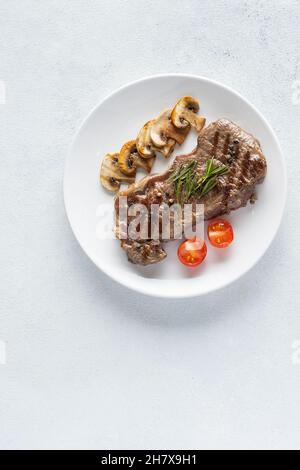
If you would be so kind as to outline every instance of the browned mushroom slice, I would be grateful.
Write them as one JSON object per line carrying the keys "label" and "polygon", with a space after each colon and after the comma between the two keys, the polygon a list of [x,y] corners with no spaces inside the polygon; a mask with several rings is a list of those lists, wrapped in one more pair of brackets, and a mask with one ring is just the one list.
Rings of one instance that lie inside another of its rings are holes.
{"label": "browned mushroom slice", "polygon": [[168,139],[168,140],[164,147],[161,148],[157,148],[156,150],[163,155],[166,159],[169,158],[173,151],[176,144],[176,141],[172,139]]}
{"label": "browned mushroom slice", "polygon": [[150,136],[153,143],[157,148],[165,147],[168,142],[170,138],[176,141],[180,146],[184,141],[187,136],[190,129],[190,125],[183,128],[178,128],[173,125],[171,118],[171,114],[172,110],[166,110],[160,114],[160,115],[153,124],[150,129]]}
{"label": "browned mushroom slice", "polygon": [[136,142],[137,149],[142,158],[151,158],[155,156],[155,149],[154,151],[152,140],[151,142],[150,131],[151,127],[155,121],[156,120],[151,120],[146,123],[140,131],[137,137]]}
{"label": "browned mushroom slice", "polygon": [[126,176],[120,171],[118,163],[118,159],[119,153],[108,153],[104,158],[101,166],[100,177],[101,184],[109,191],[113,192],[118,191],[122,182],[130,184],[135,181],[135,177]]}
{"label": "browned mushroom slice", "polygon": [[155,160],[155,157],[145,159],[140,156],[138,152],[135,139],[124,144],[120,151],[118,159],[119,167],[122,172],[126,175],[131,176],[135,176],[136,174],[137,168],[141,168],[149,173],[151,170]]}
{"label": "browned mushroom slice", "polygon": [[198,131],[196,132],[200,132],[204,126],[206,121],[205,118],[198,116],[197,114],[200,108],[198,101],[192,97],[188,96],[185,96],[178,101],[173,110],[171,114],[171,118],[172,122],[176,127],[181,128],[185,128],[190,125]]}

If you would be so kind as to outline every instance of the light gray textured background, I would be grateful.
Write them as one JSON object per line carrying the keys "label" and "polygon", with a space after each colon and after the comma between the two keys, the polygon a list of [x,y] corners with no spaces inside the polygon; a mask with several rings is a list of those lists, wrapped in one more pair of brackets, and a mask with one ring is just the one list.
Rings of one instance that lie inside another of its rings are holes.
{"label": "light gray textured background", "polygon": [[[300,366],[293,343],[300,339],[299,248],[299,140],[300,106],[292,103],[294,81],[300,79],[299,59],[300,53],[299,2],[295,0],[151,0],[122,0],[0,0],[0,79],[6,82],[6,105],[0,105],[0,204],[1,226],[0,237],[1,301],[0,340],[6,342],[7,364],[0,366],[0,448],[122,448],[300,448]],[[278,134],[286,157],[289,175],[289,197],[283,224],[275,241],[263,259],[250,273],[226,290],[202,298],[185,301],[164,301],[143,297],[117,285],[96,269],[79,247],[67,222],[63,206],[62,183],[65,156],[74,133],[87,113],[106,95],[123,84],[145,76],[165,72],[181,72],[203,75],[230,85],[255,104],[269,120]]]}

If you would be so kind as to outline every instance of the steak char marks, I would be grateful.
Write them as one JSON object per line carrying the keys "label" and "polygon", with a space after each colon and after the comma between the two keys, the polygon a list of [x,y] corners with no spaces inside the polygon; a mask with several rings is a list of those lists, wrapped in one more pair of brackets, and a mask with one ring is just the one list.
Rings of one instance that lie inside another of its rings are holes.
{"label": "steak char marks", "polygon": [[203,196],[195,195],[190,198],[188,202],[193,203],[204,204],[204,216],[206,220],[229,213],[247,205],[248,201],[254,202],[256,185],[263,182],[266,175],[267,165],[259,141],[229,120],[221,119],[202,130],[198,137],[198,143],[196,148],[191,154],[177,157],[171,166],[165,173],[147,177],[135,184],[129,186],[127,190],[118,193],[115,203],[116,217],[117,221],[115,231],[117,236],[121,241],[121,246],[127,254],[129,262],[145,266],[162,261],[166,256],[162,240],[142,240],[122,239],[121,235],[122,228],[119,222],[119,196],[127,196],[128,207],[134,204],[142,204],[150,208],[151,204],[165,204],[172,206],[176,201],[175,186],[170,177],[176,170],[194,160],[197,162],[196,171],[200,178],[204,174],[207,160],[213,158],[216,165],[227,165],[229,170],[226,174],[219,177],[217,184],[210,192]]}

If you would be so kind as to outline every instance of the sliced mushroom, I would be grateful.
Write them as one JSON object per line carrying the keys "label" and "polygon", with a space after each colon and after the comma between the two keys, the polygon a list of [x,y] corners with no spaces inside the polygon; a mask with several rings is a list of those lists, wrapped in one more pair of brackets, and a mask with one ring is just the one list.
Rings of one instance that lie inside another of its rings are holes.
{"label": "sliced mushroom", "polygon": [[183,143],[190,129],[190,125],[180,129],[174,126],[172,122],[171,117],[172,110],[166,110],[162,112],[153,124],[150,129],[150,136],[152,141],[156,147],[160,148],[165,146],[170,138],[176,141],[180,145]]}
{"label": "sliced mushroom", "polygon": [[150,133],[151,126],[154,124],[155,120],[151,120],[146,123],[140,131],[137,137],[136,142],[137,149],[142,158],[151,158],[155,156],[155,151],[153,147],[153,144],[151,140]]}
{"label": "sliced mushroom", "polygon": [[145,170],[148,174],[151,170],[155,160],[155,157],[144,159],[139,155],[136,144],[135,139],[124,144],[120,151],[118,159],[119,167],[122,172],[126,175],[131,176],[135,176],[136,174],[137,168],[141,168]]}
{"label": "sliced mushroom", "polygon": [[143,158],[147,159],[155,157],[156,153],[157,152],[161,153],[165,158],[169,157],[173,151],[176,144],[176,140],[169,138],[163,143],[164,145],[159,147],[154,144],[151,138],[151,132],[152,126],[156,124],[156,120],[152,120],[147,122],[141,130],[137,138],[136,143],[137,148],[138,152],[141,156]]}
{"label": "sliced mushroom", "polygon": [[104,158],[101,168],[100,175],[100,180],[102,185],[109,191],[113,192],[118,191],[122,182],[130,184],[134,182],[136,178],[132,177],[126,176],[120,171],[118,163],[118,159],[119,153],[108,153]]}
{"label": "sliced mushroom", "polygon": [[206,121],[205,118],[198,116],[197,114],[200,108],[198,101],[192,97],[188,96],[185,96],[178,101],[173,110],[171,114],[171,118],[172,122],[176,127],[181,128],[185,128],[190,125],[200,132],[204,126]]}
{"label": "sliced mushroom", "polygon": [[176,144],[176,141],[172,139],[168,139],[168,140],[164,147],[161,148],[157,148],[156,150],[163,155],[166,159],[169,158],[173,151]]}

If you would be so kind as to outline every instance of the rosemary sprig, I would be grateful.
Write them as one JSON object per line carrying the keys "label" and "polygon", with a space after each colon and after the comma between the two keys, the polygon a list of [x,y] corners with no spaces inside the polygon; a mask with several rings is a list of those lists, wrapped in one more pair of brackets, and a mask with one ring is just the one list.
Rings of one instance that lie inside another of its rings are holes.
{"label": "rosemary sprig", "polygon": [[178,169],[171,175],[170,180],[175,184],[175,194],[178,202],[182,204],[190,199],[190,197],[197,194],[201,197],[210,192],[217,184],[217,178],[227,173],[228,171],[228,167],[224,165],[215,165],[214,158],[207,160],[206,165],[205,172],[203,176],[199,178],[197,172],[195,171],[197,166],[197,161],[194,160],[186,165],[184,165]]}

